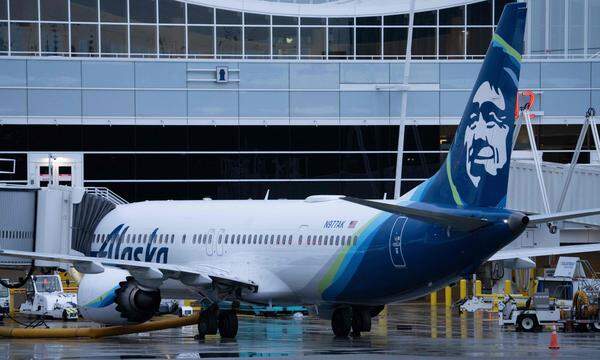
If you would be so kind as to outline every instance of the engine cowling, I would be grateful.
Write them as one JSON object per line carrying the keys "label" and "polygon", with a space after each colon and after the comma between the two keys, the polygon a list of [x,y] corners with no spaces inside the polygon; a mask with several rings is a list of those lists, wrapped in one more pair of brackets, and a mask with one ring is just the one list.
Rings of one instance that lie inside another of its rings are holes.
{"label": "engine cowling", "polygon": [[102,274],[85,274],[80,283],[78,293],[78,305],[81,315],[86,319],[104,324],[115,325],[145,322],[154,316],[159,308],[161,297],[159,289],[151,288],[139,284],[128,271],[115,268],[106,268]]}

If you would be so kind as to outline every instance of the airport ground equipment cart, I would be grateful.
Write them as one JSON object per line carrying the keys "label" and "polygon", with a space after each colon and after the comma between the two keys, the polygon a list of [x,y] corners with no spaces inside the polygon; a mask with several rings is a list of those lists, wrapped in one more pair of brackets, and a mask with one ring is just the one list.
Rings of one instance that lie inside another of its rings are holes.
{"label": "airport ground equipment cart", "polygon": [[78,319],[77,298],[76,294],[64,292],[61,280],[58,275],[37,275],[31,277],[26,284],[26,300],[19,308],[20,313],[25,315],[51,318],[56,319],[61,319],[65,321]]}
{"label": "airport ground equipment cart", "polygon": [[0,314],[8,314],[10,310],[10,293],[9,289],[5,287],[0,285]]}

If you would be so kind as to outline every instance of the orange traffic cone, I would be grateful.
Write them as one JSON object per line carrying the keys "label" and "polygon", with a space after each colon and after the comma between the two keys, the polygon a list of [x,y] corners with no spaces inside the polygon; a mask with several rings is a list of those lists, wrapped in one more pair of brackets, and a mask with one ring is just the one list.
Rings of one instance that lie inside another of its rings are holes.
{"label": "orange traffic cone", "polygon": [[553,329],[551,335],[550,343],[549,345],[549,349],[559,349],[560,347],[558,342],[558,338],[556,325],[553,325]]}

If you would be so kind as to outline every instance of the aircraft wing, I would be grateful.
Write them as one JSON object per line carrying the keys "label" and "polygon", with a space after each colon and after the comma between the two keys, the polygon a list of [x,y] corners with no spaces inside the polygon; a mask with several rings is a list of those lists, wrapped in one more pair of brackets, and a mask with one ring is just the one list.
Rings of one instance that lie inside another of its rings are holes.
{"label": "aircraft wing", "polygon": [[562,246],[554,247],[544,247],[536,248],[501,250],[492,256],[489,261],[503,260],[520,259],[531,257],[540,256],[558,255],[579,253],[594,252],[600,251],[600,243],[595,244]]}
{"label": "aircraft wing", "polygon": [[213,284],[217,284],[238,286],[256,293],[258,288],[257,284],[251,280],[242,278],[235,276],[224,270],[215,267],[202,265],[186,266],[171,264],[164,264],[127,260],[121,260],[62,254],[30,252],[14,250],[4,250],[0,249],[0,256],[6,256],[49,261],[72,264],[79,272],[86,274],[95,274],[104,272],[104,266],[108,266],[120,268],[129,271],[134,278],[142,280],[158,280],[175,279],[180,281],[186,285],[197,287],[204,287]]}
{"label": "aircraft wing", "polygon": [[551,222],[552,221],[563,220],[582,217],[596,215],[600,214],[600,208],[593,209],[579,210],[560,212],[556,213],[546,214],[530,215],[529,217],[530,223],[535,224]]}

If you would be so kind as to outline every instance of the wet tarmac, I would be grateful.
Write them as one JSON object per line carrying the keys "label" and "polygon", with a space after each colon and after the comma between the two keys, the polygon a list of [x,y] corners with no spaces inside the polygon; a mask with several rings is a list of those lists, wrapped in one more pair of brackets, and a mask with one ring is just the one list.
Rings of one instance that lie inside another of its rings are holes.
{"label": "wet tarmac", "polygon": [[[248,317],[240,317],[240,329],[237,339],[233,341],[225,341],[215,337],[209,337],[204,341],[194,340],[196,329],[192,326],[161,331],[94,340],[87,339],[45,340],[0,339],[0,359],[25,359],[80,358],[97,359],[122,358],[126,359],[179,358],[183,359],[255,357],[260,358],[286,358],[367,359],[413,357],[440,357],[461,358],[468,357],[557,358],[600,359],[600,333],[559,333],[560,350],[548,350],[550,332],[534,333],[524,333],[500,328],[496,318],[484,313],[460,315],[441,306],[432,309],[429,305],[391,305],[386,314],[374,319],[372,331],[359,338],[335,339],[331,333],[329,322],[311,317],[301,319]],[[74,326],[87,326],[81,321]],[[52,326],[64,326],[59,321]]]}

